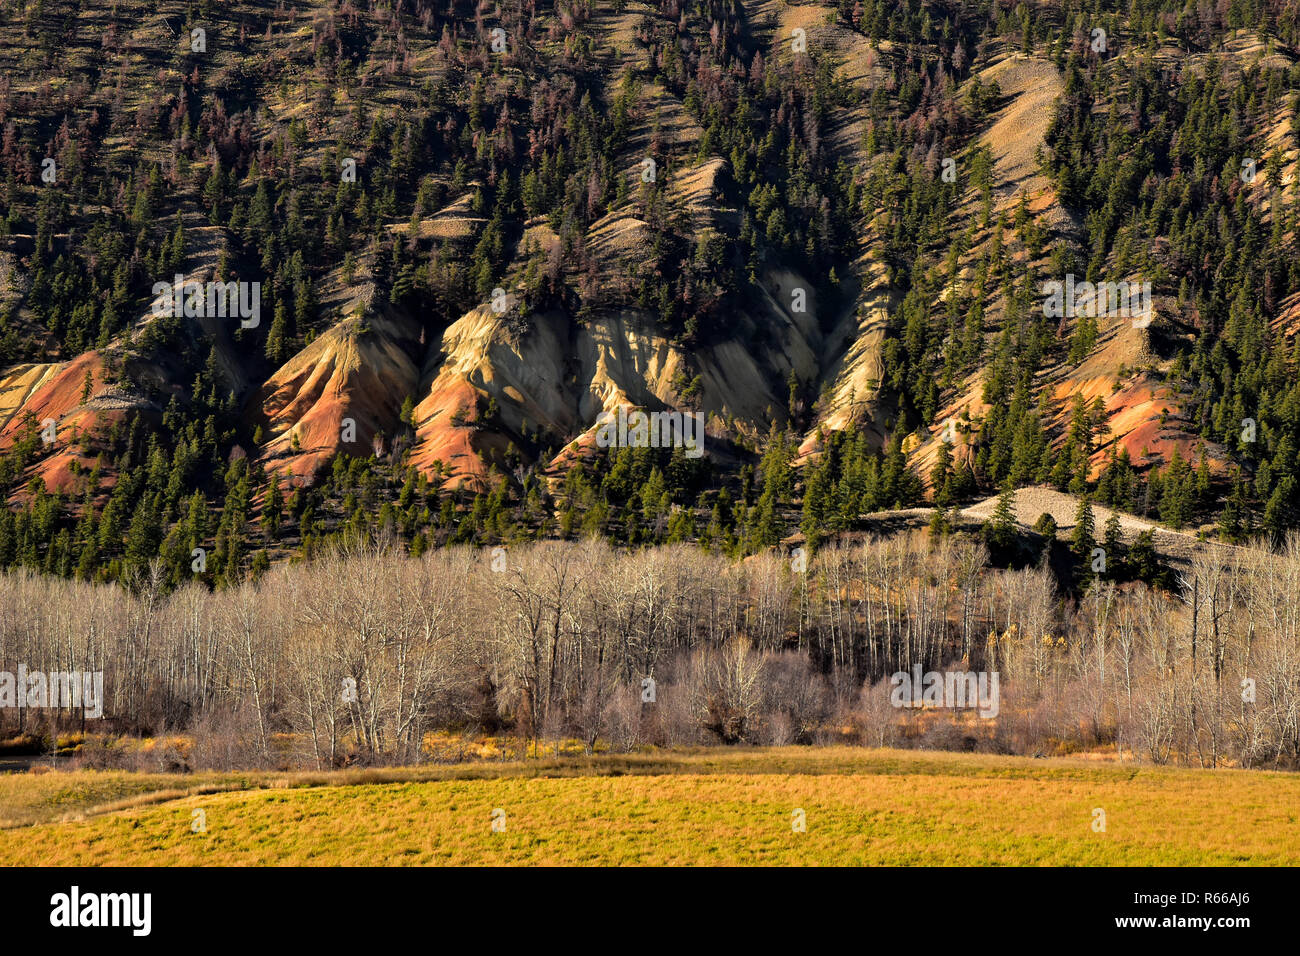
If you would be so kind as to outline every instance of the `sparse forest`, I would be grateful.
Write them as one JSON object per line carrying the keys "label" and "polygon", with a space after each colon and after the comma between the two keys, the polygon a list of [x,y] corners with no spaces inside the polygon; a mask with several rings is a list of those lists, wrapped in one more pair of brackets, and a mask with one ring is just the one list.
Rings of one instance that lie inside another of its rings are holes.
{"label": "sparse forest", "polygon": [[[166,595],[158,571],[126,598],[119,588],[20,573],[0,577],[1,669],[104,670],[108,721],[85,721],[77,712],[0,711],[0,733],[65,739],[83,765],[165,770],[253,767],[314,768],[428,761],[438,737],[470,741],[485,732],[520,741],[630,750],[645,745],[858,743],[1045,755],[1102,749],[1157,763],[1292,767],[1300,760],[1300,625],[1292,598],[1300,582],[1300,542],[1291,541],[1284,554],[1242,549],[1232,564],[1199,559],[1181,576],[1181,596],[1140,585],[1101,584],[1076,605],[1064,605],[1047,570],[992,570],[982,542],[920,535],[825,548],[803,573],[767,554],[737,564],[688,544],[615,553],[603,542],[530,544],[498,555],[467,547],[440,549],[415,560],[380,545],[269,572],[259,580],[213,593],[194,582]],[[997,718],[977,719],[971,710],[900,710],[890,702],[890,675],[913,667],[997,670],[1002,680]],[[138,748],[135,735],[153,736],[158,746]]]}

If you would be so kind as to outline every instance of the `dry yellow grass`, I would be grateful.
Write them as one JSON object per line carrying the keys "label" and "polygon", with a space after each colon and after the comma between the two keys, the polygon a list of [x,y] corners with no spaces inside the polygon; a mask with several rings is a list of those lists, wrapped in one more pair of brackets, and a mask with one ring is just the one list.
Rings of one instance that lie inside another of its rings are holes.
{"label": "dry yellow grass", "polygon": [[[241,791],[192,795],[66,823],[43,824],[0,832],[0,864],[156,865],[725,864],[855,865],[867,864],[1282,865],[1300,864],[1300,776],[1260,772],[1182,770],[917,752],[792,749],[637,755],[359,773],[247,776]],[[48,789],[53,774],[6,779],[1,796],[27,784]],[[800,809],[806,816],[806,832],[794,832],[791,815]],[[1105,833],[1092,828],[1096,808],[1106,811]],[[196,809],[204,812],[206,832],[191,832]],[[505,832],[491,829],[495,809],[504,810]],[[239,781],[212,779],[207,784],[235,786]],[[71,786],[83,775],[63,775]]]}
{"label": "dry yellow grass", "polygon": [[1008,103],[995,115],[993,123],[980,140],[991,149],[995,163],[994,176],[1003,200],[1009,200],[1020,188],[1032,195],[1048,185],[1037,167],[1034,149],[1040,145],[1051,121],[1052,107],[1064,89],[1064,81],[1053,63],[1040,58],[1011,54],[979,73],[985,84],[996,81]]}

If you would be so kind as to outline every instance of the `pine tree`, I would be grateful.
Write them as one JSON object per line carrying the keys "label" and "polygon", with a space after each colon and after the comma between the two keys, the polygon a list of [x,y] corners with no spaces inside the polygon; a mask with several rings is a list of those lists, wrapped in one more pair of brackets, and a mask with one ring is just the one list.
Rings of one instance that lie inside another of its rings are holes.
{"label": "pine tree", "polygon": [[288,328],[288,312],[283,299],[276,304],[274,312],[274,318],[265,343],[265,354],[267,359],[276,365],[282,364],[288,348],[286,339]]}
{"label": "pine tree", "polygon": [[1106,557],[1108,572],[1112,577],[1119,575],[1124,565],[1124,550],[1121,521],[1117,514],[1112,513],[1104,525],[1102,544]]}
{"label": "pine tree", "polygon": [[281,526],[283,511],[283,500],[278,473],[272,473],[263,512],[262,520],[264,532],[271,538],[278,538]]}
{"label": "pine tree", "polygon": [[1016,493],[1014,486],[1008,480],[1004,485],[993,514],[986,526],[986,539],[991,546],[1004,552],[1013,547],[1017,540]]}
{"label": "pine tree", "polygon": [[936,459],[930,475],[931,486],[933,491],[933,499],[937,505],[944,506],[950,503],[951,499],[950,479],[952,474],[952,456],[950,443],[941,439],[936,450]]}
{"label": "pine tree", "polygon": [[1082,561],[1090,566],[1092,550],[1095,546],[1095,519],[1090,496],[1085,495],[1080,498],[1075,515],[1075,525],[1071,538],[1073,552]]}

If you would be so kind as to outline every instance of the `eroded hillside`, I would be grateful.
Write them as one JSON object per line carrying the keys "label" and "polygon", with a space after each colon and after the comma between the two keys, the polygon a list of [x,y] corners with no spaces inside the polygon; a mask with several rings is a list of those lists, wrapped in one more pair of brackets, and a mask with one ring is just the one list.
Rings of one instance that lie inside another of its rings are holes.
{"label": "eroded hillside", "polygon": [[[0,450],[13,510],[0,519],[0,561],[110,577],[160,558],[178,581],[196,548],[212,554],[209,577],[387,526],[417,550],[448,541],[597,532],[632,541],[693,539],[744,552],[774,545],[797,525],[814,542],[883,508],[977,500],[1005,486],[1043,483],[1181,528],[1216,525],[1230,539],[1291,528],[1300,427],[1291,345],[1296,326],[1296,15],[1267,2],[1249,25],[1234,11],[1142,15],[1064,4],[707,2],[351,3],[116,4],[107,9],[0,3]],[[702,414],[709,450],[704,464],[683,462],[680,449],[607,450],[596,438],[602,420],[619,409]],[[1050,312],[1046,282],[1149,285],[1148,312]],[[197,301],[170,295],[178,279],[209,290]]]}

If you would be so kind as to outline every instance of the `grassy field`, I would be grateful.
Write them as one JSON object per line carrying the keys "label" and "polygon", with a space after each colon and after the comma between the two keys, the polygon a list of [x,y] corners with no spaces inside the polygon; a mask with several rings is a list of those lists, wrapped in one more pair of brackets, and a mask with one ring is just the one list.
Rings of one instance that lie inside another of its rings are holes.
{"label": "grassy field", "polygon": [[[702,751],[299,775],[259,773],[170,776],[85,772],[0,776],[0,865],[469,864],[724,864],[1295,865],[1300,863],[1300,774],[1155,768],[1086,762],[882,750],[789,748],[776,750]],[[491,827],[495,810],[504,811],[504,832]],[[196,810],[202,810],[206,831],[193,833]],[[1105,832],[1094,829],[1097,808],[1105,812]],[[807,830],[795,832],[796,810],[802,810]]]}

